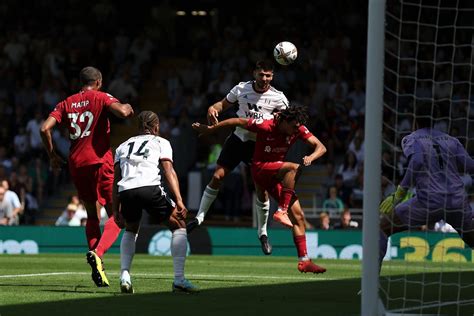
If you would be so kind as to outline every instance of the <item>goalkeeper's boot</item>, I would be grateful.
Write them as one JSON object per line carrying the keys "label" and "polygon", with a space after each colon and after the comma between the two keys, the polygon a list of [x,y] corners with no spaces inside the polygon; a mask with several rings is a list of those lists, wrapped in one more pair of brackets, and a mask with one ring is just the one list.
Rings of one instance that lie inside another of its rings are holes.
{"label": "goalkeeper's boot", "polygon": [[191,233],[195,228],[199,226],[199,221],[195,218],[193,219],[192,219],[188,222],[186,226],[187,234]]}
{"label": "goalkeeper's boot", "polygon": [[133,294],[134,292],[133,285],[132,285],[130,280],[121,279],[120,281],[120,285],[121,293],[128,294]]}
{"label": "goalkeeper's boot", "polygon": [[302,273],[306,273],[308,272],[317,274],[326,272],[326,269],[313,263],[311,260],[306,260],[302,261],[299,261],[298,266],[298,270]]}
{"label": "goalkeeper's boot", "polygon": [[273,220],[274,220],[287,227],[292,228],[293,226],[292,222],[291,221],[288,216],[288,212],[287,211],[277,210],[273,215]]}
{"label": "goalkeeper's boot", "polygon": [[194,285],[188,280],[186,279],[182,279],[184,280],[178,283],[174,282],[173,281],[172,288],[172,292],[185,293],[191,294],[192,293],[196,293],[200,291],[198,287]]}
{"label": "goalkeeper's boot", "polygon": [[261,235],[259,239],[260,241],[262,250],[265,255],[271,255],[272,251],[272,245],[269,243],[267,235]]}
{"label": "goalkeeper's boot", "polygon": [[102,259],[92,250],[92,251],[87,252],[86,256],[88,264],[91,266],[92,272],[91,276],[93,280],[97,287],[107,287],[109,286],[109,282],[106,276],[103,265]]}

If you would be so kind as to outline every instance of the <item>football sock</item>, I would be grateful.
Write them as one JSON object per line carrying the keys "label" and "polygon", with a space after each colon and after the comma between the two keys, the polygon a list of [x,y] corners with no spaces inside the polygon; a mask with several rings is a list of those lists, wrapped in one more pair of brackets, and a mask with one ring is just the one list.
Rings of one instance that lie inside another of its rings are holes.
{"label": "football sock", "polygon": [[131,283],[131,278],[128,270],[122,270],[120,280],[123,281]]}
{"label": "football sock", "polygon": [[306,240],[306,236],[304,235],[300,235],[302,236],[293,236],[295,246],[296,246],[298,256],[300,259],[303,258],[307,257],[307,251]]}
{"label": "football sock", "polygon": [[86,236],[88,244],[89,250],[93,250],[96,248],[101,236],[100,221],[96,218],[87,218],[85,229]]}
{"label": "football sock", "polygon": [[286,211],[287,211],[291,200],[295,193],[295,190],[287,188],[283,188],[278,202],[279,203],[278,206],[279,210]]}
{"label": "football sock", "polygon": [[185,228],[180,228],[172,231],[171,248],[171,253],[173,258],[174,274],[174,279],[175,283],[181,283],[184,279],[184,268],[187,250],[187,233]]}
{"label": "football sock", "polygon": [[106,222],[104,226],[104,230],[102,235],[97,245],[96,252],[99,257],[102,257],[107,250],[109,249],[116,240],[119,234],[120,234],[121,228],[119,228],[115,222],[114,217],[115,216],[110,216],[108,220]]}
{"label": "football sock", "polygon": [[196,217],[200,225],[204,220],[204,218],[210,207],[215,200],[218,194],[219,190],[212,189],[211,187],[207,186],[206,187],[203,193],[200,204],[198,213]]}
{"label": "football sock", "polygon": [[125,271],[130,271],[131,266],[132,262],[135,252],[136,246],[136,242],[137,234],[133,234],[135,233],[129,231],[125,231],[122,236],[122,238],[120,246],[120,251],[121,269],[122,271],[127,270]]}
{"label": "football sock", "polygon": [[385,256],[387,250],[388,242],[388,238],[386,234],[382,231],[380,231],[379,244],[379,271],[382,264],[383,259]]}
{"label": "football sock", "polygon": [[266,202],[261,202],[257,197],[255,206],[256,210],[257,223],[258,233],[258,237],[262,236],[263,235],[267,235],[268,237],[267,229],[267,225],[269,214],[270,205],[270,201],[268,200],[264,201]]}

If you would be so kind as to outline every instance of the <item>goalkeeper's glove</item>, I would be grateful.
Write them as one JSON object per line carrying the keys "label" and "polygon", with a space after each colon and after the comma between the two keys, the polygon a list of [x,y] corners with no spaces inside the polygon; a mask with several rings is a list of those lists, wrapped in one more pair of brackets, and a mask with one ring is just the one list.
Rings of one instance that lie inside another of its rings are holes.
{"label": "goalkeeper's glove", "polygon": [[396,205],[400,203],[405,197],[408,191],[400,186],[398,186],[396,191],[383,200],[379,207],[380,213],[384,214],[388,214],[392,213]]}

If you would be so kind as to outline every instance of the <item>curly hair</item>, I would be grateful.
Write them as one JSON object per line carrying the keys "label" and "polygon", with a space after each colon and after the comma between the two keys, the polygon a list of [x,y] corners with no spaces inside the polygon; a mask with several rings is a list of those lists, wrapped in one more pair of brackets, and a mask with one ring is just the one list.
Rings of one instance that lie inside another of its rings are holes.
{"label": "curly hair", "polygon": [[291,106],[286,109],[280,112],[278,112],[278,120],[279,122],[283,121],[292,122],[290,121],[295,121],[300,124],[304,125],[307,122],[308,118],[307,107],[303,106],[304,107]]}
{"label": "curly hair", "polygon": [[151,111],[143,111],[139,113],[138,118],[138,128],[140,132],[147,134],[152,134],[153,128],[159,124],[159,118],[157,114],[155,112]]}

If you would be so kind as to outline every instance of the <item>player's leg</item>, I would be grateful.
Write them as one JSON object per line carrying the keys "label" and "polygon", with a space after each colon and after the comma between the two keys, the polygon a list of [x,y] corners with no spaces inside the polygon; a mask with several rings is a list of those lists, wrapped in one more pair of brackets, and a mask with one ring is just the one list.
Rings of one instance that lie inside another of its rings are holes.
{"label": "player's leg", "polygon": [[209,210],[209,209],[217,197],[220,188],[224,179],[229,172],[229,169],[219,165],[217,165],[213,175],[210,182],[206,187],[201,198],[199,209],[197,214],[195,218],[188,223],[187,228],[188,232],[190,232],[204,221],[204,218]]}
{"label": "player's leg", "polygon": [[85,233],[89,250],[95,249],[101,237],[101,233],[99,217],[95,206],[96,196],[95,187],[90,184],[95,183],[95,173],[97,168],[97,164],[92,166],[88,166],[77,168],[70,167],[70,173],[78,194],[78,196],[84,205],[87,212],[87,218],[85,228]]}
{"label": "player's leg", "polygon": [[278,207],[277,211],[273,214],[273,219],[281,223],[286,226],[291,227],[294,225],[291,222],[288,217],[288,210],[290,203],[293,198],[295,194],[295,189],[294,191],[298,171],[299,169],[299,164],[290,162],[283,162],[276,176],[280,181],[282,188],[279,196],[278,203]]}
{"label": "player's leg", "polygon": [[255,187],[257,198],[255,207],[256,211],[258,237],[261,243],[262,250],[265,255],[270,255],[272,252],[272,247],[268,239],[267,225],[268,221],[270,205],[270,201],[269,199],[268,192],[262,188],[255,182]]}
{"label": "player's leg", "polygon": [[103,232],[95,250],[98,256],[102,258],[103,256],[117,239],[121,230],[117,225],[113,217],[112,204],[112,193],[114,176],[114,172],[112,159],[111,156],[106,162],[101,165],[97,173],[97,195],[98,207],[99,209],[104,206],[108,215],[108,218],[104,225]]}
{"label": "player's leg", "polygon": [[185,274],[184,272],[188,243],[186,225],[184,219],[178,218],[176,206],[174,207],[168,219],[167,226],[172,231],[171,248],[171,252],[173,260],[174,276],[174,280],[172,286],[172,291],[175,292],[194,293],[199,291],[198,287],[192,284],[189,280],[185,278]]}
{"label": "player's leg", "polygon": [[289,215],[293,223],[293,238],[295,246],[297,250],[298,258],[298,270],[303,273],[309,272],[314,273],[324,273],[326,269],[313,263],[309,257],[308,258],[305,230],[305,218],[303,210],[298,200],[295,195],[290,203],[290,210]]}
{"label": "player's leg", "polygon": [[[246,144],[243,142],[236,136],[232,133],[226,140],[218,159],[216,168],[210,182],[206,187],[201,198],[199,209],[195,218],[188,222],[187,227],[187,232],[189,233],[204,222],[204,218],[212,204],[216,199],[223,181],[227,174],[235,168],[241,161],[245,162],[248,151],[246,149]],[[250,159],[251,155],[247,158]]]}
{"label": "player's leg", "polygon": [[136,248],[136,240],[138,235],[139,227],[139,222],[130,222],[124,219],[125,223],[125,230],[122,236],[120,247],[121,275],[120,273],[120,288],[122,293],[134,293],[130,272],[132,263]]}

